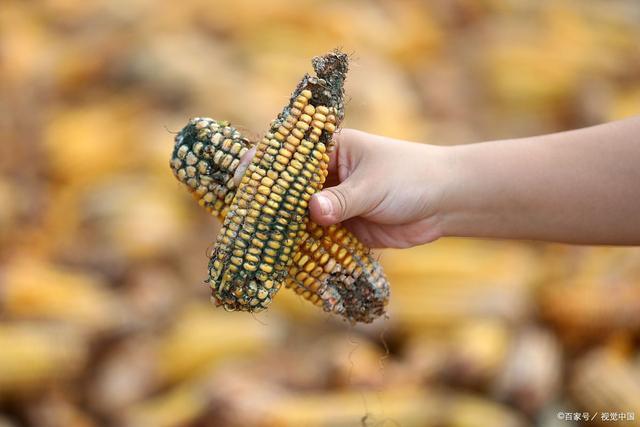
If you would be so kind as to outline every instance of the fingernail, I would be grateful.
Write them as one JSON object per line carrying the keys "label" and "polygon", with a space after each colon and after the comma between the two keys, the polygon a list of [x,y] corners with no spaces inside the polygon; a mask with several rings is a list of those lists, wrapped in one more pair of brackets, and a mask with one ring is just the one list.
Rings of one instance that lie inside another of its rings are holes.
{"label": "fingernail", "polygon": [[241,163],[237,168],[235,172],[234,173],[234,181],[237,185],[239,184],[247,169],[249,165],[249,163]]}
{"label": "fingernail", "polygon": [[254,146],[241,157],[240,163],[234,173],[234,184],[239,185],[254,156],[256,151],[256,147]]}
{"label": "fingernail", "polygon": [[320,211],[323,216],[326,216],[331,215],[333,210],[331,201],[326,197],[324,196],[319,195],[318,198],[318,202],[320,207]]}

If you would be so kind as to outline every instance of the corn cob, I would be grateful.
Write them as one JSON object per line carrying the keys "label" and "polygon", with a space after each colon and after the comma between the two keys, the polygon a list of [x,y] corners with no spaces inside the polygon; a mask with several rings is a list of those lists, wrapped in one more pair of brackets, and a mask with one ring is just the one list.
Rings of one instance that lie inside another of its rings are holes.
{"label": "corn cob", "polygon": [[258,145],[256,153],[239,186],[225,219],[209,264],[209,273],[214,299],[228,310],[259,311],[265,309],[285,279],[292,260],[292,253],[299,245],[301,233],[306,225],[308,200],[323,184],[327,171],[329,159],[327,149],[332,142],[338,111],[342,106],[342,86],[346,69],[346,57],[334,55],[328,61],[316,62],[316,72],[326,74],[333,82],[320,81],[318,77],[305,76],[294,92],[290,103],[273,123],[270,130]]}
{"label": "corn cob", "polygon": [[204,207],[213,215],[223,220],[236,192],[236,188],[233,178],[234,173],[239,164],[241,156],[251,147],[249,141],[241,137],[240,133],[227,122],[214,120],[206,118],[195,118],[176,135],[175,146],[170,164],[175,176],[183,183],[196,198],[199,204]]}
{"label": "corn cob", "polygon": [[[285,266],[278,269],[279,281],[284,277],[285,285],[315,304],[354,321],[370,322],[384,313],[389,294],[388,284],[379,264],[371,257],[369,250],[344,228],[338,225],[324,228],[307,221],[306,204],[312,192],[305,192],[300,205],[295,208],[299,223],[298,231],[287,237],[292,247],[285,255]],[[209,119],[195,118],[177,136],[171,166],[178,179],[184,183],[205,208],[223,221],[236,191],[233,176],[241,157],[250,147],[250,142],[226,122],[219,122]],[[294,159],[310,161],[311,166],[326,166],[328,159],[326,152],[316,152],[317,158],[302,156],[311,154],[314,142],[320,147],[331,144],[331,135],[338,119],[342,117],[341,93],[342,73],[332,95],[324,86],[333,76],[320,73],[320,79],[306,76],[298,87],[289,106],[272,125],[271,131],[263,141],[262,152],[257,154],[245,177],[245,184],[249,182],[246,178],[268,164],[264,159],[258,160],[258,154],[270,156],[280,152],[265,150],[283,146],[291,147],[300,136],[308,135],[299,148],[302,152],[290,156]],[[334,96],[333,106],[313,105],[306,96],[319,89],[324,89],[318,99]],[[316,191],[324,181],[326,167],[322,173],[306,173],[312,191]],[[266,280],[272,280],[273,266],[261,264],[257,274]],[[258,204],[253,203],[256,210],[265,202],[269,208],[268,192],[263,189],[264,194],[254,195]],[[244,303],[242,307],[225,307],[229,309],[244,308],[253,311],[264,308],[259,299],[254,306]],[[327,67],[326,56],[315,60],[316,69]],[[324,129],[308,113],[325,120]],[[254,282],[256,288],[247,290],[257,296],[258,283]],[[279,282],[266,284],[276,290]],[[295,197],[289,197],[285,201],[296,202]],[[261,295],[271,297],[270,289]],[[285,210],[284,215],[291,219],[291,213]],[[271,209],[279,208],[277,204],[271,203]],[[185,169],[196,164],[196,169]],[[286,258],[293,258],[290,265]],[[248,260],[255,263],[255,257]],[[328,68],[333,66],[330,60]]]}
{"label": "corn cob", "polygon": [[[592,351],[578,360],[574,368],[569,383],[569,390],[574,401],[584,410],[596,415],[595,425],[638,426],[637,418],[640,414],[640,369],[633,359],[611,347],[602,347]],[[604,417],[605,413],[625,414],[614,421]]]}

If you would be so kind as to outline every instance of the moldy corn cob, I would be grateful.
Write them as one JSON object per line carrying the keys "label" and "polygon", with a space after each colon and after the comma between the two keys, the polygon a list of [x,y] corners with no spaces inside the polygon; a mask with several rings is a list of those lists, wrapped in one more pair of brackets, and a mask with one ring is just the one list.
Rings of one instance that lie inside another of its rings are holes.
{"label": "moldy corn cob", "polygon": [[210,283],[214,299],[228,310],[259,311],[265,309],[284,281],[308,219],[307,212],[308,202],[312,195],[321,188],[327,173],[329,158],[326,150],[330,147],[338,116],[342,113],[343,81],[347,70],[346,56],[333,54],[313,62],[318,77],[305,76],[294,92],[289,104],[272,124],[271,129],[258,144],[256,153],[240,184],[226,216],[209,264]]}
{"label": "moldy corn cob", "polygon": [[[229,309],[259,310],[264,308],[283,280],[287,286],[317,305],[353,321],[370,322],[384,313],[389,294],[389,287],[380,266],[371,256],[369,252],[350,232],[338,225],[325,228],[308,221],[306,207],[311,194],[319,189],[324,181],[328,159],[326,147],[331,147],[331,135],[342,116],[342,84],[346,70],[346,57],[338,52],[313,60],[318,77],[305,76],[294,93],[290,104],[274,122],[270,131],[259,146],[258,152],[244,177],[242,185],[252,184],[256,191],[244,196],[246,204],[240,199],[240,210],[252,205],[256,211],[265,204],[270,218],[277,208],[283,208],[286,221],[294,219],[297,224],[287,230],[285,221],[275,222],[270,219],[280,239],[266,245],[260,240],[239,243],[242,248],[234,248],[237,255],[243,255],[242,249],[247,249],[245,262],[256,263],[259,255],[275,262],[274,255],[283,255],[283,264],[277,269],[270,263],[256,265],[254,279],[246,289],[236,286],[234,297],[221,300],[214,287],[214,299]],[[185,184],[204,207],[224,221],[236,188],[232,179],[240,158],[250,147],[250,142],[225,122],[195,118],[178,134],[171,164],[175,175]],[[224,232],[231,244],[231,234],[240,230],[238,221],[219,234],[219,244],[224,242]],[[303,165],[297,180],[292,180],[292,165]],[[258,232],[258,216],[249,218],[250,230]],[[266,170],[258,177],[259,171],[270,163],[277,169],[268,175]],[[200,166],[194,170],[184,170],[187,159]],[[257,185],[266,176],[271,187]],[[262,237],[270,230],[262,223]],[[282,148],[294,150],[289,158]],[[236,259],[238,269],[229,268],[238,271],[244,266]],[[259,248],[249,248],[249,243],[256,243]],[[215,258],[209,266],[216,269]],[[276,176],[279,167],[284,176]],[[275,196],[267,190],[275,187]],[[218,268],[224,266],[219,259]]]}
{"label": "moldy corn cob", "polygon": [[233,175],[240,162],[241,156],[245,154],[250,147],[249,141],[241,137],[240,133],[227,122],[214,120],[206,118],[195,118],[177,134],[170,164],[175,176],[189,189],[197,199],[198,203],[214,215],[222,219],[226,216],[226,212],[236,192],[236,187],[233,181]]}

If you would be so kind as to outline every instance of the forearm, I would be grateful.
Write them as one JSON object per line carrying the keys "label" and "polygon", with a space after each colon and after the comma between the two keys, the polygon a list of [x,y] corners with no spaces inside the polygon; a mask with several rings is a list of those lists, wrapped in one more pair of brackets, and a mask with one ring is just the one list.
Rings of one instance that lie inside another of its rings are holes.
{"label": "forearm", "polygon": [[449,180],[444,185],[439,212],[439,228],[442,235],[527,239],[596,244],[640,244],[640,117],[589,128],[544,136],[466,145],[449,148]]}

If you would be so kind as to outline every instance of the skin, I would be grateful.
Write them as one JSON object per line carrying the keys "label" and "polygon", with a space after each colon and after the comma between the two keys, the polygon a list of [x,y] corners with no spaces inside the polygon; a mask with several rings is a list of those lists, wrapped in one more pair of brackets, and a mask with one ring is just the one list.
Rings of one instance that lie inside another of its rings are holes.
{"label": "skin", "polygon": [[337,136],[337,147],[331,155],[330,174],[324,190],[313,196],[310,205],[311,218],[322,226],[343,222],[368,246],[404,248],[427,243],[443,236],[454,236],[536,240],[584,244],[640,245],[640,116],[592,127],[548,135],[446,147],[408,142],[344,128]]}

